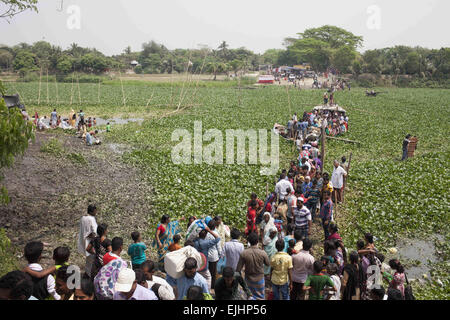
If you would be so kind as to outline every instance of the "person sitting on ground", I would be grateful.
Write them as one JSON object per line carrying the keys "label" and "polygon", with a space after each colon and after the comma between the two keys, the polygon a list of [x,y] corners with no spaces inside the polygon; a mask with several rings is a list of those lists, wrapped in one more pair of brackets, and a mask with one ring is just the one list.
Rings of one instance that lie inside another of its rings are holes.
{"label": "person sitting on ground", "polygon": [[303,287],[303,291],[309,291],[309,300],[324,300],[324,291],[337,291],[336,287],[333,282],[329,276],[322,273],[323,265],[322,261],[315,261],[313,267],[315,272],[311,275],[309,275]]}
{"label": "person sitting on ground", "polygon": [[0,278],[0,300],[37,300],[37,298],[33,296],[33,282],[30,275],[24,272],[17,270],[8,273],[4,275]]}
{"label": "person sitting on ground", "polygon": [[137,283],[135,271],[129,268],[125,268],[120,271],[116,282],[114,288],[115,292],[113,296],[113,300],[158,300],[158,299],[153,291],[142,286]]}
{"label": "person sitting on ground", "polygon": [[131,233],[131,237],[134,242],[134,243],[129,246],[127,252],[130,257],[131,257],[132,265],[132,269],[135,270],[139,268],[142,263],[146,260],[146,256],[145,251],[147,248],[145,244],[142,241],[140,233],[136,231],[135,231]]}
{"label": "person sitting on ground", "polygon": [[[31,276],[34,285],[33,288],[33,296],[40,300],[47,300],[49,299],[60,300],[60,295],[56,292],[55,285],[55,278],[50,274],[42,278],[39,278]],[[24,250],[24,255],[28,263],[28,268],[34,271],[42,271],[43,269],[39,262],[41,259],[44,246],[42,242],[33,241],[26,244]]]}
{"label": "person sitting on ground", "polygon": [[107,122],[106,128],[106,132],[111,132],[111,126],[109,122]]}
{"label": "person sitting on ground", "polygon": [[225,267],[222,272],[222,277],[217,280],[215,286],[215,292],[216,300],[244,300],[245,298],[241,296],[241,292],[239,289],[239,285],[243,290],[246,295],[248,300],[252,295],[252,294],[246,283],[240,274],[240,273],[235,272],[233,268],[229,267]]}
{"label": "person sitting on ground", "polygon": [[81,279],[80,283],[80,287],[79,288],[75,288],[74,293],[73,300],[94,300],[95,294],[95,288],[93,283],[91,279],[85,275]]}
{"label": "person sitting on ground", "polygon": [[175,294],[174,290],[170,284],[164,279],[160,277],[154,275],[156,268],[155,263],[151,260],[147,260],[142,263],[140,269],[143,273],[145,277],[147,284],[147,288],[151,288],[153,290],[160,300],[175,300]]}
{"label": "person sitting on ground", "polygon": [[98,130],[94,130],[96,131],[91,131],[86,133],[86,143],[88,146],[97,145],[101,144],[101,142],[96,136],[97,133],[98,135]]}

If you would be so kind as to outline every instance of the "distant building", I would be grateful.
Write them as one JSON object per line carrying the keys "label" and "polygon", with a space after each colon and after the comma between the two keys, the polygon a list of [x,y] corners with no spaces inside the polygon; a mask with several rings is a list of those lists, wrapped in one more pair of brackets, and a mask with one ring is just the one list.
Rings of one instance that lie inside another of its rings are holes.
{"label": "distant building", "polygon": [[140,64],[135,60],[134,60],[130,62],[130,64],[133,68],[137,66],[138,65]]}

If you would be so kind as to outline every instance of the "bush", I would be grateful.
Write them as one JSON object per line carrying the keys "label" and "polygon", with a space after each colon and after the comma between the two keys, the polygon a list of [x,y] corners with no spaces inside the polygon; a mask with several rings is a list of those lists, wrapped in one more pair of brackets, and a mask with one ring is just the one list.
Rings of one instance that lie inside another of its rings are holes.
{"label": "bush", "polygon": [[9,272],[14,270],[18,268],[18,264],[14,254],[10,239],[8,238],[4,229],[0,229],[0,277]]}

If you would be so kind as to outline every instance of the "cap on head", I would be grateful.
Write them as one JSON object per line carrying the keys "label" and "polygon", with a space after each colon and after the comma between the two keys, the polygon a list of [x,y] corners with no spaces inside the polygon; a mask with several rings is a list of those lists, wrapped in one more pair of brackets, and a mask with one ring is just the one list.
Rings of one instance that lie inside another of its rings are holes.
{"label": "cap on head", "polygon": [[135,272],[131,269],[127,268],[126,269],[122,269],[119,273],[114,289],[119,292],[130,292],[132,288],[134,282],[136,278]]}

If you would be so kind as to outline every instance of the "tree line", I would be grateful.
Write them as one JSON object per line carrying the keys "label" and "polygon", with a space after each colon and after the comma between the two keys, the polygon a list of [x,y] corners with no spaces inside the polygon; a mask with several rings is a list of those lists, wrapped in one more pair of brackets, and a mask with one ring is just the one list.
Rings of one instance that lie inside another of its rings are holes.
{"label": "tree line", "polygon": [[181,73],[185,72],[198,73],[210,73],[215,75],[224,73],[237,75],[252,71],[258,71],[261,65],[288,66],[309,63],[316,72],[333,70],[340,74],[352,74],[356,76],[365,73],[380,75],[410,75],[430,79],[448,79],[450,68],[450,48],[430,49],[419,47],[396,46],[388,48],[369,50],[362,53],[358,51],[362,46],[363,38],[343,29],[327,25],[321,27],[308,29],[293,38],[286,38],[283,43],[286,49],[270,49],[261,54],[254,53],[244,47],[232,49],[226,41],[222,41],[216,49],[203,46],[196,49],[178,49],[170,50],[162,44],[151,41],[142,44],[142,51],[133,52],[129,46],[119,55],[107,56],[94,48],[84,48],[74,43],[66,50],[44,41],[39,41],[33,44],[21,43],[11,47],[0,45],[0,69],[16,72],[22,77],[31,72],[47,72],[62,77],[74,72],[99,75],[109,71],[125,71],[133,60],[139,63],[134,69],[137,74]]}

